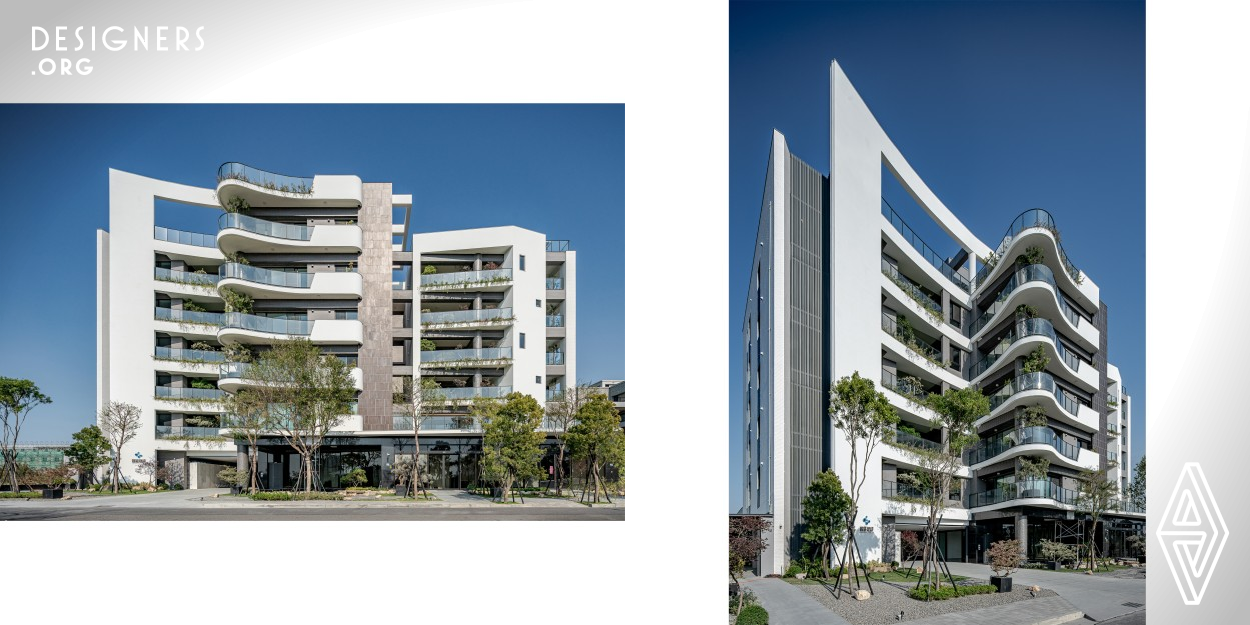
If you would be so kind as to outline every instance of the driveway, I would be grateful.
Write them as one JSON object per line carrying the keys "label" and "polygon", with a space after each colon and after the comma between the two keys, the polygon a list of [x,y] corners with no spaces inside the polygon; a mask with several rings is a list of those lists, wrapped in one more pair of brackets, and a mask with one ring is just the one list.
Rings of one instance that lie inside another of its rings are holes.
{"label": "driveway", "polygon": [[[1029,569],[1021,569],[1012,574],[1014,585],[1036,585],[1053,590],[1091,618],[1100,621],[1142,610],[1146,602],[1146,579],[1128,579],[1098,575],[1090,575]],[[951,562],[949,566],[953,574],[988,579],[992,574],[988,565]]]}

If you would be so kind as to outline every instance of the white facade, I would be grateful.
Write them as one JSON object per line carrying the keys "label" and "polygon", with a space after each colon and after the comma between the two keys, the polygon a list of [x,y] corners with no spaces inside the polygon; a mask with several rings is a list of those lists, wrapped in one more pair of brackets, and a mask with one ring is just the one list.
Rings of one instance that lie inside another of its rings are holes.
{"label": "white facade", "polygon": [[[982,440],[965,458],[961,491],[945,512],[943,546],[947,553],[977,557],[972,542],[1005,530],[1025,539],[1030,527],[1072,519],[1075,478],[1084,469],[1106,469],[1117,483],[1127,472],[1108,459],[1128,456],[1127,436],[1107,438],[1103,433],[1128,408],[1110,409],[1122,389],[1118,371],[1104,359],[1106,311],[1094,282],[1077,269],[1059,243],[1057,224],[1044,210],[1004,215],[1008,235],[987,244],[977,237],[934,194],[897,149],[835,61],[830,67],[830,174],[824,178],[789,152],[784,136],[774,131],[744,324],[744,514],[772,514],[779,544],[764,572],[781,572],[797,549],[802,497],[814,473],[829,467],[848,480],[851,447],[843,434],[829,426],[825,393],[832,382],[855,373],[875,381],[902,418],[897,441],[875,448],[859,504],[870,531],[856,532],[864,560],[897,560],[898,531],[922,529],[926,512],[897,498],[908,488],[898,477],[918,467],[911,447],[940,446],[943,434],[930,411],[908,397],[974,385],[991,398],[991,412],[977,423]],[[936,253],[906,223],[928,218],[949,238],[938,247],[963,250],[950,258]],[[884,199],[883,185],[898,183],[914,201],[905,219]],[[1025,362],[1039,349],[1048,361],[1041,370]],[[1042,460],[1049,464],[1045,477],[1035,476],[1027,465]]]}

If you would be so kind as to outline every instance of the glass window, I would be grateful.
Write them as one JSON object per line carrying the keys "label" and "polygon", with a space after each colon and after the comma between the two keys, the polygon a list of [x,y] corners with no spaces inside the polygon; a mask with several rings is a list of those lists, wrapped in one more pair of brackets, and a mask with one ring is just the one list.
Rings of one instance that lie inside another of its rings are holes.
{"label": "glass window", "polygon": [[525,255],[520,255],[519,258],[519,270],[524,271],[525,269]]}
{"label": "glass window", "polygon": [[541,309],[542,303],[540,299],[536,299],[535,302],[536,307],[540,307]]}
{"label": "glass window", "polygon": [[526,346],[526,337],[525,333],[519,333],[519,348],[524,349]]}
{"label": "glass window", "polygon": [[541,384],[541,377],[536,375],[535,378],[535,383]]}

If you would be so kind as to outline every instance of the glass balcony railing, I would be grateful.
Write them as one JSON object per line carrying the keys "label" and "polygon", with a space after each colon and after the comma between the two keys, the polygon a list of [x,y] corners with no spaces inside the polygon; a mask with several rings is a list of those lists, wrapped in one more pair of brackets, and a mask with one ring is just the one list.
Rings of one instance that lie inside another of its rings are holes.
{"label": "glass balcony railing", "polygon": [[547,388],[546,391],[546,401],[554,401],[558,400],[563,396],[564,390],[560,388]]}
{"label": "glass balcony railing", "polygon": [[968,379],[975,379],[986,371],[1004,354],[1008,352],[1013,344],[1022,339],[1033,336],[1042,336],[1050,339],[1064,363],[1074,372],[1080,370],[1081,360],[1064,346],[1049,320],[1039,318],[1016,320],[1015,327],[988,354],[969,369]]}
{"label": "glass balcony railing", "polygon": [[897,267],[882,257],[881,263],[882,272],[917,303],[926,309],[935,317],[939,319],[942,317],[942,309],[940,303],[930,295],[924,292],[918,284],[898,271]]}
{"label": "glass balcony railing", "polygon": [[227,362],[219,366],[219,375],[221,379],[229,378],[242,379],[250,367],[250,363],[232,362]]}
{"label": "glass balcony railing", "polygon": [[171,321],[181,323],[189,323],[205,325],[221,326],[223,323],[225,313],[188,311],[184,310],[176,310],[169,308],[155,307],[155,319],[165,321]]}
{"label": "glass balcony railing", "polygon": [[187,245],[212,248],[216,249],[216,240],[215,235],[190,232],[167,228],[159,226],[154,226],[154,239]]}
{"label": "glass balcony railing", "polygon": [[156,280],[180,283],[207,286],[211,286],[216,284],[221,279],[217,275],[202,273],[179,271],[158,267],[154,268],[154,276]]}
{"label": "glass balcony railing", "polygon": [[505,268],[488,270],[425,274],[421,275],[420,286],[434,288],[443,287],[486,285],[504,283],[512,280],[512,269]]}
{"label": "glass balcony railing", "polygon": [[940,364],[942,360],[940,350],[930,345],[921,342],[914,334],[908,336],[906,332],[900,331],[896,321],[883,312],[882,317],[882,330],[902,342],[906,347],[929,361]]}
{"label": "glass balcony railing", "polygon": [[[482,426],[479,420],[471,416],[436,416],[434,417],[425,417],[421,422],[421,431],[440,430],[447,430],[471,432],[482,432]],[[412,417],[400,415],[394,415],[392,423],[392,430],[412,430],[414,421]]]}
{"label": "glass balcony railing", "polygon": [[220,437],[224,438],[226,430],[222,428],[178,426],[158,426],[156,428],[156,439],[203,438],[216,438]]}
{"label": "glass balcony railing", "polygon": [[1012,430],[981,440],[965,453],[965,462],[970,465],[981,463],[1006,452],[1018,445],[1043,444],[1053,447],[1062,455],[1072,460],[1078,460],[1080,447],[1066,441],[1050,427],[1042,426],[1033,426]]}
{"label": "glass balcony railing", "polygon": [[196,350],[179,348],[161,347],[159,346],[155,348],[155,358],[162,360],[166,360],[186,362],[194,362],[213,363],[226,361],[224,352],[201,350]]}
{"label": "glass balcony railing", "polygon": [[304,225],[280,223],[263,220],[236,213],[223,213],[218,220],[219,230],[234,228],[261,235],[284,239],[306,241],[311,240],[313,227]]}
{"label": "glass balcony railing", "polygon": [[275,334],[296,335],[309,335],[314,322],[304,319],[289,319],[269,317],[235,312],[222,313],[222,326],[226,328],[248,330]]}
{"label": "glass balcony railing", "polygon": [[1143,514],[1147,513],[1144,506],[1140,506],[1126,500],[1117,500],[1112,503],[1112,509],[1116,511]]}
{"label": "glass balcony railing", "polygon": [[511,308],[498,308],[494,309],[487,309],[421,313],[420,321],[423,325],[432,324],[443,324],[466,323],[509,320],[513,318],[513,312]]}
{"label": "glass balcony railing", "polygon": [[969,494],[967,504],[969,508],[981,507],[1018,499],[1033,498],[1039,498],[1050,499],[1062,504],[1075,505],[1077,500],[1077,491],[1062,488],[1048,480],[1038,479],[1029,480],[1019,480],[1014,483],[1004,484],[994,489]]}
{"label": "glass balcony railing", "polygon": [[243,181],[266,189],[286,193],[307,195],[312,193],[314,178],[289,176],[266,171],[237,162],[227,162],[220,165],[216,175],[219,183],[225,180],[232,179]]}
{"label": "glass balcony railing", "polygon": [[925,389],[922,383],[916,381],[905,376],[901,378],[894,373],[887,370],[883,369],[881,383],[883,387],[894,391],[900,394],[918,401],[923,401],[930,394]]}
{"label": "glass balcony railing", "polygon": [[424,363],[445,362],[510,360],[512,356],[512,347],[499,347],[497,348],[465,349],[425,351],[420,351],[420,361]]}
{"label": "glass balcony railing", "polygon": [[886,480],[882,480],[882,497],[895,499],[899,498],[916,499],[923,499],[927,497],[926,490],[919,485]]}
{"label": "glass balcony railing", "polygon": [[560,352],[546,352],[546,365],[565,365],[564,353]]}
{"label": "glass balcony railing", "polygon": [[1044,282],[1050,285],[1059,301],[1064,315],[1069,321],[1073,327],[1079,327],[1082,318],[1068,303],[1055,281],[1052,270],[1044,265],[1035,264],[1018,267],[1015,271],[993,303],[968,327],[967,336],[972,337],[978,332],[1005,307],[1007,301],[1015,290],[1026,283],[1037,281]]}
{"label": "glass balcony railing", "polygon": [[1062,408],[1071,415],[1075,417],[1079,414],[1079,402],[1059,388],[1050,373],[1045,372],[1026,373],[1016,377],[994,393],[989,396],[991,412],[1004,403],[1014,395],[1021,392],[1032,390],[1043,390],[1051,393]]}
{"label": "glass balcony railing", "polygon": [[884,198],[882,198],[882,214],[913,248],[944,276],[965,292],[969,292],[971,287],[969,280],[957,272],[956,268],[951,267],[940,255],[926,244],[898,215]]}
{"label": "glass balcony railing", "polygon": [[[1026,210],[1014,220],[1001,240],[995,251],[999,253],[1005,252],[1015,237],[1025,230],[1033,228],[1043,228],[1051,231],[1055,238],[1059,250],[1061,263],[1072,279],[1079,284],[1083,280],[1080,276],[1080,272],[1068,258],[1062,246],[1059,242],[1060,238],[1059,231],[1053,217],[1046,211],[1041,208]],[[983,265],[977,273],[973,282],[976,289],[984,286],[984,281],[997,265]]]}
{"label": "glass balcony railing", "polygon": [[915,434],[901,430],[895,430],[893,433],[895,443],[905,446],[934,451],[941,451],[942,447],[941,443],[925,439]]}
{"label": "glass balcony railing", "polygon": [[162,386],[155,387],[156,398],[180,400],[221,400],[224,396],[224,392],[218,389],[186,388],[177,388]]}
{"label": "glass balcony railing", "polygon": [[459,400],[470,399],[478,397],[493,398],[500,398],[504,397],[511,392],[511,386],[493,386],[489,387],[445,387],[438,390],[446,400]]}
{"label": "glass balcony railing", "polygon": [[558,277],[547,277],[546,280],[546,290],[561,290],[564,288],[563,283],[563,279]]}
{"label": "glass balcony railing", "polygon": [[564,315],[546,315],[546,327],[564,327]]}
{"label": "glass balcony railing", "polygon": [[273,270],[236,263],[225,263],[219,269],[220,279],[228,278],[239,279],[251,282],[281,287],[302,288],[310,287],[314,273],[294,272]]}
{"label": "glass balcony railing", "polygon": [[569,248],[569,241],[565,240],[550,240],[546,242],[546,252],[566,252]]}

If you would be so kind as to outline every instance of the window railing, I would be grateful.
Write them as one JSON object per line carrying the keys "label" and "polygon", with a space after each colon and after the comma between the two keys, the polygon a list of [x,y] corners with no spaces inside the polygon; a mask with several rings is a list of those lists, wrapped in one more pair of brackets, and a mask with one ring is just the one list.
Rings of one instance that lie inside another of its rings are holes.
{"label": "window railing", "polygon": [[563,283],[563,279],[558,277],[547,277],[546,280],[546,290],[561,290],[564,288]]}
{"label": "window railing", "polygon": [[1051,446],[1064,456],[1072,460],[1078,460],[1080,447],[1066,441],[1050,427],[1042,426],[1031,426],[1008,431],[980,441],[965,454],[966,463],[970,465],[989,460],[1019,445],[1040,444]]}
{"label": "window railing", "polygon": [[882,214],[913,248],[944,276],[964,292],[969,292],[971,287],[969,280],[958,273],[956,268],[951,267],[941,256],[924,242],[902,219],[893,209],[886,200],[882,197]]}
{"label": "window railing", "polygon": [[1022,339],[1033,336],[1041,336],[1049,338],[1054,345],[1057,352],[1063,361],[1073,372],[1080,371],[1081,361],[1075,354],[1066,349],[1049,321],[1041,318],[1017,320],[1014,328],[996,346],[969,370],[968,379],[975,379],[986,371],[1004,354],[1009,351],[1012,345]]}
{"label": "window railing", "polygon": [[218,218],[219,230],[234,228],[266,236],[291,240],[310,241],[314,228],[306,225],[290,224],[267,221],[236,213],[224,213]]}
{"label": "window railing", "polygon": [[968,327],[967,336],[972,337],[1003,309],[1007,300],[1017,288],[1029,282],[1040,281],[1049,284],[1060,304],[1061,310],[1073,327],[1079,327],[1082,317],[1068,303],[1055,281],[1052,270],[1045,265],[1035,264],[1017,268],[993,303]]}
{"label": "window railing", "polygon": [[154,276],[156,280],[196,285],[205,286],[211,286],[216,284],[220,280],[219,276],[213,274],[179,271],[158,267],[154,267]]}
{"label": "window railing", "polygon": [[236,162],[227,162],[220,165],[217,172],[217,183],[230,179],[238,180],[271,190],[286,193],[307,195],[312,193],[314,178],[291,176],[270,172]]}
{"label": "window railing", "polygon": [[163,439],[194,438],[224,438],[225,429],[221,428],[180,426],[160,426],[156,426],[156,439]]}
{"label": "window railing", "polygon": [[918,284],[898,271],[897,267],[882,257],[881,262],[882,272],[917,303],[927,310],[935,318],[940,321],[942,316],[942,309],[940,304],[931,296],[924,292]]}
{"label": "window railing", "polygon": [[546,365],[565,365],[564,352],[546,352]]}
{"label": "window railing", "polygon": [[225,392],[218,389],[186,388],[177,388],[162,386],[155,386],[155,397],[165,399],[217,400],[223,399]]}
{"label": "window railing", "polygon": [[443,324],[466,323],[509,320],[513,318],[512,308],[497,308],[495,309],[488,309],[453,311],[421,313],[420,321],[423,325],[430,324]]}
{"label": "window railing", "polygon": [[569,241],[565,240],[548,240],[546,243],[546,252],[566,252],[569,248]]}
{"label": "window railing", "polygon": [[1012,396],[1021,392],[1033,390],[1043,390],[1051,393],[1062,408],[1071,415],[1075,417],[1079,414],[1079,402],[1059,388],[1052,375],[1046,372],[1039,372],[1035,373],[1026,373],[1016,377],[990,396],[990,407],[992,411],[1007,401]]}
{"label": "window railing", "polygon": [[[1079,270],[1069,259],[1059,241],[1060,237],[1059,231],[1053,217],[1046,211],[1041,208],[1026,210],[1014,220],[994,251],[999,254],[1005,252],[1015,238],[1025,230],[1033,228],[1043,228],[1052,232],[1055,238],[1060,255],[1061,263],[1072,279],[1079,284],[1083,281]],[[983,265],[977,273],[973,282],[975,290],[985,285],[984,281],[997,265]],[[997,262],[1003,262],[1009,259],[1001,259]]]}
{"label": "window railing", "polygon": [[564,315],[546,315],[546,327],[564,327]]}
{"label": "window railing", "polygon": [[420,351],[420,361],[424,363],[466,361],[487,361],[508,360],[512,358],[512,347],[499,347],[497,348],[463,349],[424,351]]}
{"label": "window railing", "polygon": [[314,321],[300,319],[290,319],[276,318],[236,312],[222,313],[222,324],[225,328],[248,330],[275,334],[298,335],[310,335]]}
{"label": "window railing", "polygon": [[207,363],[220,362],[224,362],[226,357],[223,352],[203,350],[197,350],[156,346],[155,351],[155,358],[162,360],[178,361],[183,362],[202,362]]}
{"label": "window railing", "polygon": [[508,268],[499,269],[428,274],[421,275],[420,284],[424,287],[431,287],[467,285],[487,285],[507,282],[512,280],[512,271]]}
{"label": "window railing", "polygon": [[165,321],[171,321],[181,323],[191,323],[204,325],[221,326],[224,320],[224,313],[177,310],[169,308],[155,307],[155,319]]}
{"label": "window railing", "polygon": [[158,240],[188,245],[203,247],[207,247],[216,249],[216,237],[212,234],[206,234],[183,231],[159,226],[154,226],[154,238]]}
{"label": "window railing", "polygon": [[294,272],[274,270],[236,263],[224,263],[219,269],[220,279],[228,278],[239,279],[251,282],[281,287],[302,288],[310,287],[314,273]]}
{"label": "window railing", "polygon": [[899,330],[897,322],[882,312],[882,330],[897,339],[909,349],[927,360],[936,364],[942,364],[941,352],[932,346],[922,343],[916,335],[909,336]]}

